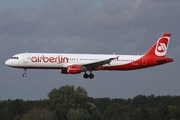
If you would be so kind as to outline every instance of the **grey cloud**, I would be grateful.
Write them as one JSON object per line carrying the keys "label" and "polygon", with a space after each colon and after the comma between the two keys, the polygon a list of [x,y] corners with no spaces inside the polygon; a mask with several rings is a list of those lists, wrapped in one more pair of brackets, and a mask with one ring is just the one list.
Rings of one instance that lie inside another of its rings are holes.
{"label": "grey cloud", "polygon": [[[172,13],[178,12],[176,9],[168,10],[178,4],[175,2],[171,2],[171,4],[166,3],[161,6],[162,2],[157,2],[137,0],[128,3],[124,1],[120,2],[116,1],[111,2],[111,1],[102,2],[102,6],[98,10],[94,11],[92,2],[84,1],[75,1],[71,0],[65,1],[60,1],[51,0],[49,4],[43,7],[43,9],[31,8],[14,8],[10,10],[5,10],[2,14],[1,21],[1,25],[4,32],[9,35],[15,35],[12,37],[20,36],[31,37],[37,37],[36,41],[40,40],[40,41],[44,42],[50,39],[55,39],[62,36],[77,37],[84,39],[84,41],[91,39],[95,41],[99,41],[106,42],[109,44],[118,40],[126,44],[129,40],[132,42],[138,42],[133,39],[141,37],[144,33],[144,39],[146,35],[152,35],[156,34],[158,35],[166,30],[174,28],[168,22],[172,22],[171,18]],[[148,29],[153,31],[150,33],[144,32]],[[159,33],[152,33],[157,29]],[[174,23],[177,19],[173,19]],[[167,8],[167,4],[170,6]],[[145,40],[142,38],[143,42]],[[44,39],[47,38],[47,40]]]}
{"label": "grey cloud", "polygon": [[[2,58],[0,61],[2,65],[1,72],[2,74],[0,84],[5,87],[0,87],[1,94],[9,87],[13,86],[13,88],[9,90],[7,96],[1,96],[0,99],[15,98],[18,96],[25,99],[32,99],[47,98],[45,94],[53,88],[68,84],[72,84],[78,86],[83,86],[89,92],[90,96],[101,97],[133,97],[139,93],[146,94],[153,94],[157,95],[162,94],[169,94],[173,95],[178,94],[179,87],[177,85],[179,76],[177,72],[180,70],[179,65],[177,61],[180,59],[178,55],[180,47],[179,34],[180,29],[179,24],[180,18],[179,13],[180,9],[179,7],[180,1],[178,0],[171,1],[165,0],[128,0],[115,0],[111,1],[107,0],[100,1],[92,0],[93,1],[85,0],[50,0],[49,3],[37,8],[38,7],[14,7],[11,9],[6,9],[0,12],[0,53]],[[21,76],[22,70],[10,69],[4,65],[4,61],[12,55],[18,53],[27,51],[30,52],[59,52],[82,53],[97,53],[142,54],[148,50],[160,36],[163,32],[168,32],[172,33],[172,40],[169,47],[168,54],[171,57],[175,58],[175,62],[170,64],[153,68],[136,71],[126,72],[95,72],[96,78],[91,81],[83,81],[82,74],[74,76],[70,75],[61,75],[58,71],[28,70],[28,74],[25,81]],[[95,93],[94,89],[98,89],[100,85],[102,89]],[[167,89],[164,87],[170,87],[175,89]],[[167,80],[174,80],[172,83]],[[26,90],[30,94],[26,95]],[[25,92],[19,92],[24,90]]]}

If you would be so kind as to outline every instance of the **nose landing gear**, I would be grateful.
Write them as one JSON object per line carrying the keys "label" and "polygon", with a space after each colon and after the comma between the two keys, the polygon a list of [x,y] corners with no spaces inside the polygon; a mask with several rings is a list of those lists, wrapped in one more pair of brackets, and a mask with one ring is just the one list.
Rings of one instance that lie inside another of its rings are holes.
{"label": "nose landing gear", "polygon": [[24,77],[26,77],[26,70],[28,69],[24,69],[24,74],[21,75]]}
{"label": "nose landing gear", "polygon": [[21,75],[24,77],[26,77],[26,74]]}

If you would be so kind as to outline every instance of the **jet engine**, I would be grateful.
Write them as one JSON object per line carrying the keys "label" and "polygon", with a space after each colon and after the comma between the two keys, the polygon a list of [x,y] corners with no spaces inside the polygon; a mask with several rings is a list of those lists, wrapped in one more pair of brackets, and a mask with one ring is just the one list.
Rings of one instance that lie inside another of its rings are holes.
{"label": "jet engine", "polygon": [[68,69],[62,69],[61,72],[63,74],[78,74],[82,72],[83,70],[83,66],[79,65],[71,65],[66,68]]}

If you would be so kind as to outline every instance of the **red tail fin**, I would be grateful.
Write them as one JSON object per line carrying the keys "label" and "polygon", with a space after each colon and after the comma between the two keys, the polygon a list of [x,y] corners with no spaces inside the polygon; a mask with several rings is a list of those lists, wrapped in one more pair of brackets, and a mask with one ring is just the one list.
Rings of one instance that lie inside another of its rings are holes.
{"label": "red tail fin", "polygon": [[166,33],[162,35],[157,41],[149,50],[145,55],[152,56],[161,57],[165,57],[168,47],[170,39],[171,34],[170,33]]}

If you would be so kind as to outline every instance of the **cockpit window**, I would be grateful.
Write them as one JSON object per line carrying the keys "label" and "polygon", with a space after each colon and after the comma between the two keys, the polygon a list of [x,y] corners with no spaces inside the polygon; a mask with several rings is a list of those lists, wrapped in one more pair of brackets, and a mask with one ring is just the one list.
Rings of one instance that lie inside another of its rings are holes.
{"label": "cockpit window", "polygon": [[18,59],[18,57],[11,57],[11,59]]}

